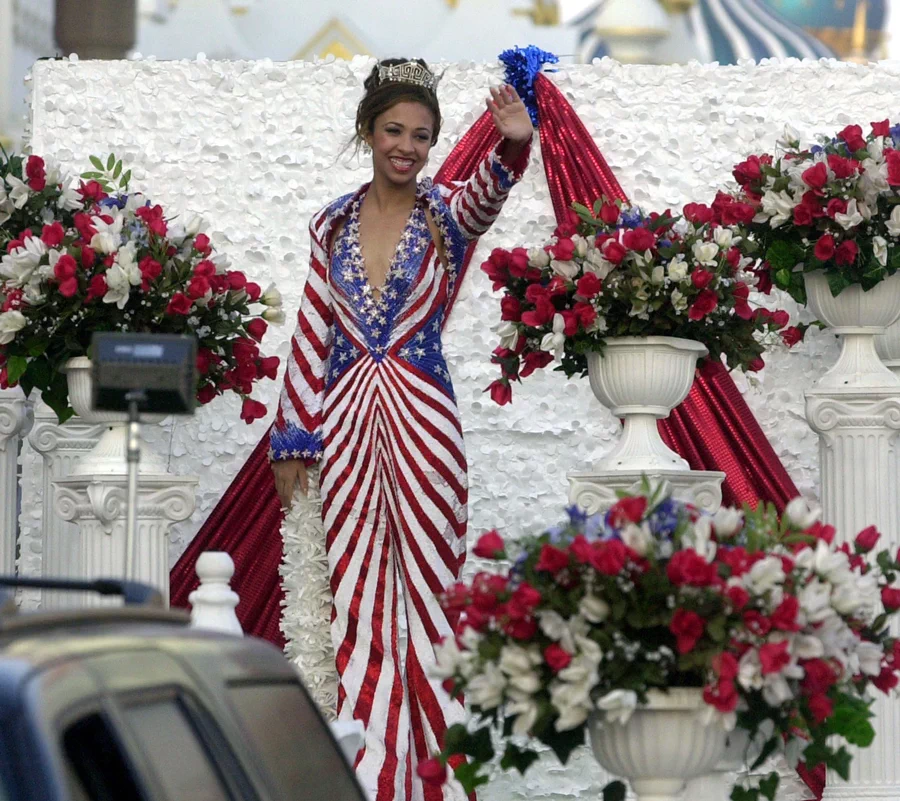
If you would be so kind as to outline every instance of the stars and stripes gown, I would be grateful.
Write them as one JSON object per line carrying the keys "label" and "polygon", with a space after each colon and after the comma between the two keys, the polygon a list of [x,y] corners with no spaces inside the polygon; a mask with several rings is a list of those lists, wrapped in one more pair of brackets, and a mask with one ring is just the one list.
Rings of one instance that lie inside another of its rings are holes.
{"label": "stars and stripes gown", "polygon": [[[434,184],[428,178],[418,184],[415,202],[380,293],[369,284],[359,240],[359,211],[368,186],[327,206],[310,222],[311,258],[276,422],[271,433],[271,458],[319,461],[323,521],[333,603],[331,631],[338,679],[337,714],[340,720],[361,719],[366,727],[365,744],[357,759],[357,776],[373,801],[456,801],[465,798],[457,782],[438,787],[422,784],[415,767],[437,749],[446,727],[464,719],[463,710],[428,673],[434,659],[433,644],[453,631],[437,597],[457,579],[466,555],[467,467],[456,400],[442,350],[441,335],[471,243],[489,228],[527,163],[527,151],[512,165],[505,165],[497,149],[489,155],[466,183]],[[444,259],[431,239],[432,223],[443,241]],[[405,653],[400,654],[400,627],[406,628]]]}

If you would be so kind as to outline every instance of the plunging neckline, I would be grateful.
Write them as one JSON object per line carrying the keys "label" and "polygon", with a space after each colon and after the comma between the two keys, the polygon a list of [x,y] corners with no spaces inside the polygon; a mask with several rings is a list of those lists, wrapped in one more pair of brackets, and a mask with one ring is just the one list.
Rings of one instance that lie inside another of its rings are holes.
{"label": "plunging neckline", "polygon": [[368,269],[361,241],[361,208],[367,194],[368,190],[359,197],[353,211],[354,225],[352,244],[356,252],[364,281],[363,288],[364,294],[371,297],[376,304],[380,305],[392,279],[398,271],[398,266],[402,261],[401,256],[410,238],[410,233],[419,205],[418,191],[413,205],[408,214],[396,246],[393,253],[383,280],[378,287],[373,284]]}

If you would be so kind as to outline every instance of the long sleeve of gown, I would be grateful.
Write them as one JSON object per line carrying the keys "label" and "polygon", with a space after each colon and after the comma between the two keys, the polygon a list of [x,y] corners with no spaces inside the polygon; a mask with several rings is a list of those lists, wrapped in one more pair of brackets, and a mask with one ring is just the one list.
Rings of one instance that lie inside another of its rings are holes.
{"label": "long sleeve of gown", "polygon": [[270,433],[271,455],[272,460],[303,459],[308,464],[318,460],[322,452],[322,410],[326,370],[333,334],[333,316],[331,299],[327,279],[327,253],[316,227],[317,217],[310,226],[311,251],[309,272],[302,296],[298,316],[298,323],[291,340],[291,350],[275,423]]}
{"label": "long sleeve of gown", "polygon": [[507,164],[501,153],[505,143],[501,141],[495,149],[488,154],[470,178],[464,182],[452,182],[440,185],[441,196],[449,206],[452,217],[462,235],[469,240],[477,239],[489,229],[499,214],[511,189],[521,178],[528,164],[531,145],[526,146],[512,163]]}

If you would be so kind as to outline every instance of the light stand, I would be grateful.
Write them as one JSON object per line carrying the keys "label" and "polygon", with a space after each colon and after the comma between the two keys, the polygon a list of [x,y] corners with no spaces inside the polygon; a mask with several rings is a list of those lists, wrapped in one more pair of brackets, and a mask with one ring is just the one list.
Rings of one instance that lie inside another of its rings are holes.
{"label": "light stand", "polygon": [[142,390],[133,390],[126,393],[125,398],[128,403],[128,425],[126,458],[127,464],[126,526],[125,537],[125,551],[123,577],[127,580],[135,578],[135,570],[134,557],[137,521],[137,498],[140,452],[140,417],[139,404],[146,403],[146,393]]}

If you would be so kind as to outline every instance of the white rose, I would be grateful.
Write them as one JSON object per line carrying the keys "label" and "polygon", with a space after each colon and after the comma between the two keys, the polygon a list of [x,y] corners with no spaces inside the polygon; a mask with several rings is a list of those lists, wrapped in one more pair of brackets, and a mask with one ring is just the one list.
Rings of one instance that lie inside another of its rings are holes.
{"label": "white rose", "polygon": [[564,277],[569,280],[573,280],[579,271],[579,266],[577,262],[573,261],[562,261],[554,259],[550,262],[550,266],[553,273]]}
{"label": "white rose", "polygon": [[557,612],[550,610],[542,610],[538,614],[539,627],[544,634],[551,639],[560,643],[561,647],[569,653],[575,652],[575,644],[573,636],[565,619]]}
{"label": "white rose", "polygon": [[551,352],[557,360],[561,359],[565,348],[565,321],[561,314],[555,313],[552,324],[552,332],[545,334],[542,339],[540,347],[542,351]]}
{"label": "white rose", "polygon": [[599,700],[596,705],[599,710],[604,711],[607,722],[618,722],[624,725],[629,720],[637,705],[637,696],[635,692],[628,690],[614,690]]}
{"label": "white rose", "polygon": [[802,635],[798,634],[793,639],[791,643],[791,653],[798,659],[802,659],[806,660],[819,658],[824,655],[824,647],[821,641],[818,637],[811,635]]}
{"label": "white rose", "polygon": [[638,554],[642,556],[646,554],[652,542],[652,537],[647,522],[641,525],[630,523],[625,526],[620,533],[623,543]]}
{"label": "white rose", "polygon": [[191,237],[196,237],[199,233],[205,229],[205,222],[203,218],[199,216],[192,216],[185,225],[185,235]]}
{"label": "white rose", "polygon": [[283,298],[281,293],[272,282],[260,296],[259,301],[263,305],[274,308],[279,308],[283,306]]}
{"label": "white rose", "polygon": [[509,687],[529,695],[536,693],[541,687],[541,682],[534,670],[527,673],[523,673],[511,676],[508,681]]}
{"label": "white rose", "polygon": [[428,671],[431,677],[443,680],[453,677],[456,673],[460,665],[462,654],[458,647],[455,637],[450,636],[434,647],[435,661]]}
{"label": "white rose", "polygon": [[781,559],[775,556],[769,556],[756,562],[744,577],[744,584],[755,594],[763,594],[783,583],[785,576]]}
{"label": "white rose", "polygon": [[587,239],[579,235],[573,235],[572,240],[575,247],[575,252],[578,257],[583,259],[586,255],[589,248],[589,243]]}
{"label": "white rose", "polygon": [[828,585],[818,579],[814,579],[802,588],[798,595],[800,606],[810,623],[819,623],[835,615],[830,603],[830,589]]}
{"label": "white rose", "polygon": [[699,241],[694,243],[692,249],[694,256],[698,263],[708,266],[715,266],[719,252],[719,246],[714,242],[701,242]]}
{"label": "white rose", "polygon": [[887,229],[891,236],[900,237],[900,205],[895,205],[892,211],[889,219],[886,224]]}
{"label": "white rose", "polygon": [[864,217],[859,207],[856,198],[849,200],[846,213],[837,213],[834,218],[837,223],[846,231],[863,223]]}
{"label": "white rose", "polygon": [[816,546],[814,567],[815,571],[833,584],[840,584],[848,582],[852,579],[848,556],[840,551],[833,551],[827,543],[820,540]]}
{"label": "white rose", "polygon": [[486,662],[481,672],[472,678],[467,685],[466,692],[468,701],[486,710],[494,709],[502,703],[504,691],[506,684],[506,678],[494,662]]}
{"label": "white rose", "polygon": [[838,613],[844,615],[851,615],[857,610],[860,604],[860,599],[855,588],[850,581],[843,584],[835,586],[831,594],[831,604]]}
{"label": "white rose", "polygon": [[614,264],[606,259],[598,248],[592,247],[588,249],[583,264],[583,271],[586,273],[593,273],[602,280],[605,279],[614,268]]}
{"label": "white rose", "polygon": [[665,266],[660,264],[653,267],[650,279],[651,284],[656,285],[660,285],[664,283],[665,279]]}
{"label": "white rose", "polygon": [[799,146],[800,136],[798,132],[790,125],[786,123],[781,138],[777,140],[777,145],[784,150],[792,150]]}
{"label": "white rose", "polygon": [[713,233],[713,237],[717,245],[724,251],[730,249],[733,243],[734,237],[733,231],[729,228],[724,226],[718,226]]}
{"label": "white rose", "polygon": [[784,514],[793,525],[801,530],[805,530],[818,521],[821,514],[821,509],[815,505],[811,504],[802,496],[798,496],[790,501],[785,508]]}
{"label": "white rose", "polygon": [[560,713],[558,718],[555,722],[556,731],[565,731],[573,729],[581,725],[587,718],[591,709],[589,689],[582,685],[576,685],[564,683],[554,683],[551,687],[551,703]]}
{"label": "white rose", "polygon": [[0,344],[5,345],[13,341],[17,332],[23,329],[27,323],[25,316],[19,311],[15,310],[11,310],[6,312],[0,313]]}
{"label": "white rose", "polygon": [[550,263],[550,256],[548,252],[542,248],[533,248],[528,251],[528,261],[529,267],[540,269],[546,268]]}
{"label": "white rose", "polygon": [[873,253],[877,260],[883,267],[887,265],[887,259],[888,255],[887,242],[882,236],[875,236],[872,241],[873,243]]}
{"label": "white rose", "polygon": [[514,349],[518,341],[519,333],[516,323],[512,321],[502,321],[494,328],[500,339],[500,346],[504,348]]}
{"label": "white rose", "polygon": [[784,191],[778,192],[768,191],[763,194],[761,205],[762,206],[763,222],[767,217],[771,228],[777,228],[792,217],[794,207],[799,203],[788,192]]}
{"label": "white rose", "polygon": [[528,734],[536,722],[539,714],[539,708],[536,702],[530,699],[522,698],[508,703],[505,709],[508,716],[515,716],[512,731],[513,735],[520,736],[524,736]]}
{"label": "white rose", "polygon": [[278,307],[279,308],[268,308],[263,311],[261,316],[267,321],[276,325],[282,325],[286,320],[286,316],[282,308]]}
{"label": "white rose", "polygon": [[688,266],[679,253],[679,257],[669,263],[668,268],[668,277],[677,283],[683,280],[687,277],[688,270]]}
{"label": "white rose", "polygon": [[713,517],[713,526],[718,538],[729,538],[739,531],[743,523],[743,512],[734,508],[726,507],[720,507]]}
{"label": "white rose", "polygon": [[871,676],[878,676],[881,672],[881,663],[883,655],[882,649],[874,643],[864,641],[860,641],[857,647],[856,653],[859,661],[860,670],[863,674]]}
{"label": "white rose", "polygon": [[688,302],[685,295],[684,295],[677,289],[672,291],[671,297],[672,305],[677,314],[683,312],[688,308]]}
{"label": "white rose", "polygon": [[499,665],[501,671],[509,676],[516,676],[531,673],[534,666],[541,663],[541,656],[530,651],[520,646],[514,645],[504,645],[501,650]]}
{"label": "white rose", "polygon": [[738,683],[746,690],[756,690],[761,689],[763,680],[758,650],[752,648],[744,654],[739,661]]}
{"label": "white rose", "polygon": [[793,699],[794,695],[787,680],[783,674],[779,673],[767,675],[764,680],[764,685],[762,689],[763,698],[769,706],[777,707]]}
{"label": "white rose", "polygon": [[606,620],[610,612],[610,606],[606,601],[593,594],[587,594],[582,599],[579,605],[579,613],[585,618],[592,623],[598,624]]}

